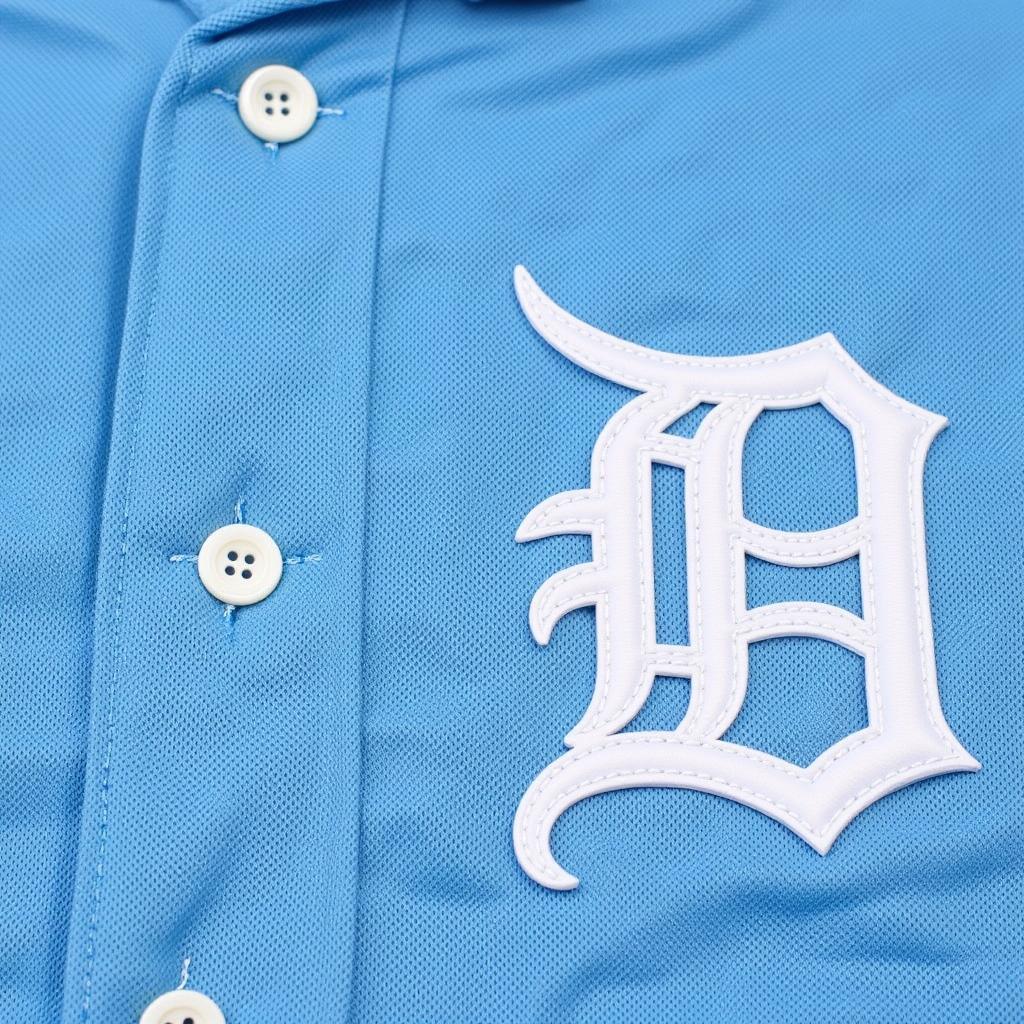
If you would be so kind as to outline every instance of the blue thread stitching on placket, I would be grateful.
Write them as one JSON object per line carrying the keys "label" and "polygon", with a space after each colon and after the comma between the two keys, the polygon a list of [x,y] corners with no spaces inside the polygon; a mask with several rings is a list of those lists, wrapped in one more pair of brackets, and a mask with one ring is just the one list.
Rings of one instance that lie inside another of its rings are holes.
{"label": "blue thread stitching on placket", "polygon": [[[88,1024],[96,959],[98,924],[109,820],[110,786],[114,731],[114,704],[123,650],[121,633],[124,584],[127,559],[127,538],[138,437],[145,403],[149,346],[160,283],[160,273],[164,250],[164,229],[173,186],[179,107],[192,78],[191,36],[186,35],[181,43],[184,60],[183,79],[175,95],[172,115],[174,120],[170,133],[170,156],[163,178],[164,193],[157,226],[156,251],[145,325],[138,355],[141,362],[134,409],[127,414],[133,419],[130,447],[125,472],[123,509],[121,521],[119,561],[116,579],[117,592],[114,613],[114,651],[106,697],[104,752],[101,766],[99,835],[86,940],[86,959],[83,973],[81,1022]],[[136,246],[144,225],[136,224]],[[143,166],[149,162],[144,156]],[[151,129],[147,124],[147,136]]]}

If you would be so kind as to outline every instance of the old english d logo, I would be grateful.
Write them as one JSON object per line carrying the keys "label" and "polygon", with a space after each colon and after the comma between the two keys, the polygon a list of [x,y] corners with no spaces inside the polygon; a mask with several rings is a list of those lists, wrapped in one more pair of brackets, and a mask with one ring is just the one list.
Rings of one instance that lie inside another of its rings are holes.
{"label": "old english d logo", "polygon": [[[561,812],[586,797],[622,788],[654,786],[696,789],[727,797],[772,816],[823,854],[853,817],[882,796],[925,777],[980,767],[949,730],[939,703],[927,587],[922,492],[924,456],[946,420],[902,400],[869,377],[829,334],[777,351],[731,358],[693,358],[649,350],[594,329],[553,304],[521,266],[516,272],[516,291],[525,314],[545,340],[580,367],[641,393],[610,419],[593,448],[590,488],[553,495],[528,514],[516,537],[523,541],[562,533],[589,534],[593,561],[558,572],[539,588],[530,607],[530,625],[536,641],[546,645],[556,622],[570,610],[593,605],[596,615],[597,669],[593,699],[566,742],[571,749],[542,771],[524,794],[515,816],[514,843],[519,862],[530,877],[549,889],[573,889],[579,881],[555,863],[549,835]],[[778,636],[812,636],[838,643],[864,657],[868,726],[824,751],[807,768],[721,739],[745,701],[749,643]],[[758,526],[743,517],[741,464],[744,438],[755,417],[765,409],[789,409],[820,403],[848,428],[854,441],[859,514],[849,522],[820,532],[786,532]],[[655,634],[651,463],[684,468],[689,622],[689,645],[658,644]],[[748,609],[745,592],[745,554],[784,566],[823,566],[857,555],[861,568],[862,618],[833,605],[795,601]],[[685,718],[674,732],[620,732],[643,706],[656,675],[689,677],[692,694]],[[714,406],[691,439],[664,432],[670,424],[702,402]]]}

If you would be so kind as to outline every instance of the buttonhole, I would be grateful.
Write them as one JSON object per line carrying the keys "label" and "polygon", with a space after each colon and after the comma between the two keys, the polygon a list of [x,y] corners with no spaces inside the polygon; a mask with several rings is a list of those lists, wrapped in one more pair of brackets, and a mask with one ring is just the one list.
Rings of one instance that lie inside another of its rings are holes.
{"label": "buttonhole", "polygon": [[225,567],[225,573],[230,576],[235,574],[235,570],[234,566],[229,565]]}

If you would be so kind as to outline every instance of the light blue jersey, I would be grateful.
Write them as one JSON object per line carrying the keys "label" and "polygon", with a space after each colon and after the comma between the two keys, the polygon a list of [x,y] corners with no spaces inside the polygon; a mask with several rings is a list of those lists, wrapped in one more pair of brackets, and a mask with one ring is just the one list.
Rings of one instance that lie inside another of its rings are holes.
{"label": "light blue jersey", "polygon": [[0,1019],[28,1024],[834,1024],[1003,1024],[1024,1019],[1022,391],[1022,8],[1015,2],[774,3],[733,0],[0,0]]}

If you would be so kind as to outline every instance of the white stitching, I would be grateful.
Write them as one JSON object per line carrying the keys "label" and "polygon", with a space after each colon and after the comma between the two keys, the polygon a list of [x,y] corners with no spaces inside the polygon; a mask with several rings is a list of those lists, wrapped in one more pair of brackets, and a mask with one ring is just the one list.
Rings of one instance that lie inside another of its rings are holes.
{"label": "white stitching", "polygon": [[[625,769],[591,776],[551,797],[537,816],[533,839],[535,846],[539,846],[544,823],[550,811],[566,798],[599,782],[636,775],[663,775],[669,777],[694,778],[717,783],[726,789],[754,797],[779,810],[783,817],[800,825],[807,834],[817,838],[825,836],[844,812],[868,794],[888,783],[892,779],[902,776],[922,766],[955,760],[957,755],[943,755],[918,760],[888,772],[854,794],[818,829],[791,808],[759,791],[750,789],[722,777],[687,769],[655,768]],[[525,819],[533,821],[532,808],[558,775],[573,763],[593,753],[613,747],[664,744],[691,747],[714,747],[723,755],[752,760],[774,770],[784,770],[786,774],[795,774],[767,759],[722,746],[720,741],[687,741],[674,736],[663,737],[645,737],[626,744],[617,736],[614,742],[589,746],[565,756],[549,768],[550,775],[546,783],[538,788],[526,809]],[[544,867],[529,847],[523,853],[539,875],[551,878],[558,877],[555,872]],[[809,783],[820,776],[827,765],[805,778]],[[859,745],[877,737],[877,733],[860,739]]]}
{"label": "white stitching", "polygon": [[[773,807],[813,836],[822,836],[848,808],[879,787],[922,766],[963,759],[964,753],[937,720],[926,645],[927,591],[920,580],[921,510],[914,489],[921,443],[941,420],[890,393],[865,373],[838,345],[828,341],[806,343],[780,354],[741,359],[695,359],[644,349],[597,331],[560,311],[529,278],[520,282],[523,305],[540,331],[585,367],[613,379],[643,385],[646,392],[623,407],[598,439],[591,492],[568,492],[564,500],[548,504],[540,521],[562,504],[592,496],[603,515],[597,520],[578,520],[579,525],[600,525],[594,536],[594,562],[563,579],[562,583],[583,571],[606,571],[607,469],[609,453],[629,422],[650,407],[668,401],[656,423],[670,423],[700,403],[717,403],[720,417],[738,411],[727,441],[726,495],[730,552],[729,593],[734,637],[800,626],[840,643],[845,640],[863,655],[875,716],[870,726],[825,752],[813,773],[747,749],[721,745],[714,737],[733,707],[739,684],[739,643],[732,644],[731,690],[705,739],[671,733],[627,743],[668,743],[694,748],[714,745],[722,754],[754,761],[802,781],[813,781],[840,758],[881,735],[882,693],[872,639],[877,628],[876,589],[870,531],[872,491],[866,431],[824,381],[814,388],[789,394],[690,390],[672,399],[665,380],[649,380],[599,361],[590,350],[582,353],[574,335],[595,339],[599,349],[625,352],[633,359],[680,368],[761,367],[790,360],[827,347],[859,385],[903,414],[911,414],[923,424],[914,438],[908,477],[914,603],[925,708],[934,731],[943,737],[947,755],[921,759],[889,771],[855,793],[817,831],[787,805],[718,777],[684,769],[639,769],[595,775],[555,796],[544,808],[533,838],[538,844],[543,823],[556,803],[580,790],[614,778],[646,774],[700,778],[752,796]],[[604,609],[598,654],[607,656],[603,682],[580,724],[590,733],[616,723],[660,666],[683,667],[691,677],[690,705],[685,721],[701,719],[703,695],[703,573],[701,567],[701,458],[715,421],[713,409],[691,439],[649,435],[640,443],[637,461],[635,580],[640,607],[640,658],[635,685],[612,716],[604,714],[612,678],[608,589],[574,596],[572,603],[591,597]],[[760,400],[775,408],[792,408],[810,398],[816,399],[852,432],[861,506],[853,520],[827,530],[810,532],[775,531],[746,520],[736,502],[741,490],[742,441],[754,418],[747,415]],[[681,461],[687,471],[688,513],[692,510],[693,585],[691,647],[672,649],[650,642],[648,606],[649,568],[643,513],[653,514],[646,473],[659,454]],[[822,606],[791,601],[782,609],[747,609],[736,564],[744,564],[747,552],[758,557],[797,558],[824,565],[858,555],[862,563],[863,619],[836,610],[832,622]],[[522,809],[525,822],[532,820],[533,810],[555,777],[569,765],[607,748],[622,745],[622,734],[605,743],[593,743],[559,759],[538,779]],[[550,878],[557,874],[539,864],[538,872]],[[522,854],[536,866],[532,849]],[[801,606],[814,613],[801,618]]]}

